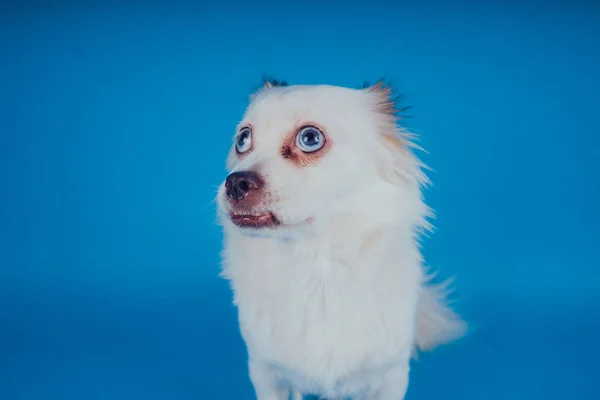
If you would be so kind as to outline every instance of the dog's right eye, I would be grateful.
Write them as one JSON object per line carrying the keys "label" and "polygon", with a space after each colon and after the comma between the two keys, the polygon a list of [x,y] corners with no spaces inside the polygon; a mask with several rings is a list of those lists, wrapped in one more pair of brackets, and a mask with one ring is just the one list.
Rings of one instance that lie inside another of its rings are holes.
{"label": "dog's right eye", "polygon": [[236,139],[236,145],[235,143],[237,153],[241,154],[246,152],[250,150],[252,146],[252,133],[250,127],[243,127],[240,131]]}
{"label": "dog's right eye", "polygon": [[296,138],[296,143],[297,147],[301,150],[306,153],[311,153],[316,151],[322,148],[325,143],[325,138],[323,134],[320,130],[315,127],[311,126],[306,126],[300,130]]}

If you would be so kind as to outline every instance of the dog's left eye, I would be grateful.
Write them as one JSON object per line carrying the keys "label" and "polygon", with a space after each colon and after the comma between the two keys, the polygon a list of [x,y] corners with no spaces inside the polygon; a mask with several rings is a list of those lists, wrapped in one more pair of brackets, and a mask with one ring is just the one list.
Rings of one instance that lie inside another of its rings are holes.
{"label": "dog's left eye", "polygon": [[296,140],[296,146],[301,150],[308,153],[317,151],[322,148],[325,143],[325,138],[322,132],[318,129],[312,126],[308,126],[301,129],[297,135]]}
{"label": "dog's left eye", "polygon": [[241,130],[236,139],[236,151],[240,154],[247,152],[252,146],[252,133],[250,127],[245,127],[241,129]]}

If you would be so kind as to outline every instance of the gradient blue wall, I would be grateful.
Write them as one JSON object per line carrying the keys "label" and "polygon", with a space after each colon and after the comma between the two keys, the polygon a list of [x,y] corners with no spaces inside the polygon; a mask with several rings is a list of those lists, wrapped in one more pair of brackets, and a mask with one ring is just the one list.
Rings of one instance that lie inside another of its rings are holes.
{"label": "gradient blue wall", "polygon": [[408,97],[407,103],[415,105],[406,124],[420,134],[435,185],[426,196],[437,212],[437,231],[424,247],[428,262],[444,276],[457,275],[458,308],[472,321],[473,333],[467,340],[424,357],[415,365],[408,399],[599,399],[600,317],[600,187],[599,178],[600,8],[592,2],[429,2],[389,5],[377,1],[320,6],[308,3],[173,5],[153,1],[140,5],[43,4],[28,1],[0,7],[0,399],[252,399],[252,390],[246,374],[245,356],[227,283],[218,279],[220,240],[212,197],[224,174],[224,159],[249,93],[264,72],[293,83],[324,83],[353,86],[387,75]]}

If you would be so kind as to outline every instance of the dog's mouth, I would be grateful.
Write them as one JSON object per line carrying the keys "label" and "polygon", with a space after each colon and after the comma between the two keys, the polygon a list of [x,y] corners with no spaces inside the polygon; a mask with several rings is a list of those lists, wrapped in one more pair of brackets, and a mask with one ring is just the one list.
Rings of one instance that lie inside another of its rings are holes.
{"label": "dog's mouth", "polygon": [[260,214],[245,214],[231,213],[230,216],[231,221],[237,226],[243,228],[251,228],[255,229],[272,228],[278,226],[280,223],[274,214],[270,212]]}

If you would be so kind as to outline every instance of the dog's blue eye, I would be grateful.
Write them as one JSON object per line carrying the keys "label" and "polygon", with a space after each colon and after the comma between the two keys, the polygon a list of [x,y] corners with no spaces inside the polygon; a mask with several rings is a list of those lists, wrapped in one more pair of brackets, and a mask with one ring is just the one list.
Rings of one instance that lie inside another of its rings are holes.
{"label": "dog's blue eye", "polygon": [[308,153],[317,151],[322,148],[325,143],[325,138],[322,132],[316,128],[311,126],[309,126],[301,129],[297,136],[296,141],[296,146],[301,150]]}
{"label": "dog's blue eye", "polygon": [[247,152],[252,146],[252,137],[250,128],[246,127],[240,131],[237,137],[236,142],[236,151],[241,154]]}

